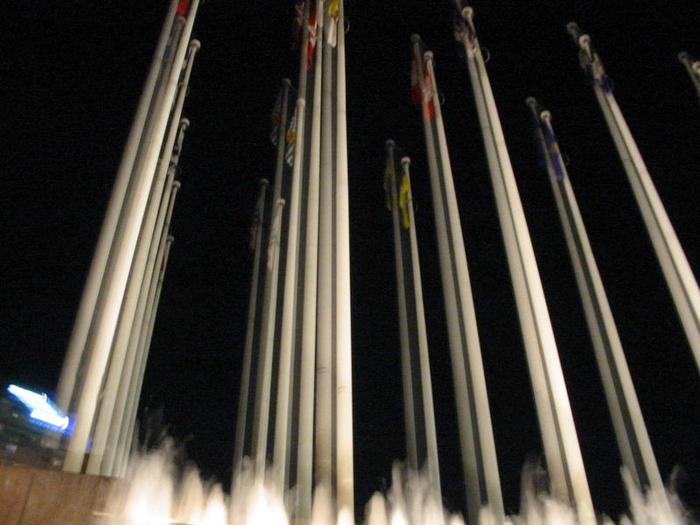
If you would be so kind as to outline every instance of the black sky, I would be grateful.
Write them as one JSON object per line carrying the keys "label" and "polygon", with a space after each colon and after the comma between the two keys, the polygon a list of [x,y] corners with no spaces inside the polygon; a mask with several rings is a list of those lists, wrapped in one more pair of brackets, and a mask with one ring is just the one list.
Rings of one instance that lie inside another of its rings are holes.
{"label": "black sky", "polygon": [[[700,508],[700,384],[698,374],[613,144],[563,25],[574,18],[591,36],[616,87],[614,91],[696,275],[700,272],[697,205],[700,170],[700,108],[689,79],[675,56],[683,49],[699,56],[700,3],[692,2],[573,0],[474,1],[477,31],[490,56],[488,68],[538,259],[596,508],[617,516],[624,506],[614,438],[550,188],[537,163],[524,97],[532,94],[550,109],[618,326],[662,474],[667,480],[675,464],[684,466],[687,480],[680,490],[692,507]],[[390,216],[383,207],[384,140],[394,138],[413,159],[413,184],[425,291],[445,499],[450,508],[463,509],[463,490],[445,325],[420,115],[409,103],[410,34],[417,31],[434,51],[476,305],[505,501],[509,511],[518,509],[520,466],[541,449],[529,381],[481,137],[463,60],[452,34],[451,1],[354,0],[345,6],[351,29],[347,36],[356,496],[362,506],[373,491],[387,486],[392,461],[403,456],[400,376]],[[2,263],[0,303],[0,379],[53,390],[118,163],[164,14],[165,2],[122,1],[12,2],[2,8],[12,43],[3,50],[3,171],[0,193]],[[208,0],[201,8],[194,32],[204,45],[195,65],[185,112],[191,121],[181,161],[182,188],[175,211],[173,246],[145,381],[141,407],[163,407],[174,436],[188,440],[187,451],[208,476],[229,477],[250,270],[247,238],[258,178],[272,176],[274,152],[268,142],[269,116],[282,75],[296,79],[297,59],[290,49],[292,1],[229,2]]]}

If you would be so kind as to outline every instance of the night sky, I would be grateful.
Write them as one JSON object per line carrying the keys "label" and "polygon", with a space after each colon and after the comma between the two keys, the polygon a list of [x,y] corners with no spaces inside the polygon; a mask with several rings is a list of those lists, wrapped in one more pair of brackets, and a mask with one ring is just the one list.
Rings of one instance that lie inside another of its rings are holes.
{"label": "night sky", "polygon": [[[546,175],[538,167],[525,97],[532,95],[550,110],[618,327],[662,475],[667,480],[677,464],[683,467],[680,490],[689,505],[700,509],[700,380],[618,156],[564,26],[573,19],[590,34],[615,85],[616,96],[696,275],[700,274],[698,231],[700,110],[692,84],[676,55],[683,49],[699,57],[699,2],[474,0],[476,29],[491,58],[487,65],[538,260],[596,509],[616,516],[626,507],[618,470],[620,461],[560,224]],[[433,49],[475,300],[506,509],[518,510],[521,465],[542,451],[529,379],[484,150],[462,53],[452,34],[451,1],[347,0],[347,53],[356,495],[360,507],[374,490],[388,487],[392,461],[404,456],[398,329],[391,224],[382,189],[386,138],[394,138],[413,160],[413,178],[445,501],[451,509],[464,509],[464,493],[423,133],[418,111],[410,103],[410,34],[416,32]],[[116,170],[164,15],[166,2],[121,1],[9,2],[2,9],[13,43],[3,51],[2,177],[0,198],[2,260],[0,278],[0,378],[51,391],[55,386]],[[208,0],[201,8],[194,33],[202,41],[184,113],[191,121],[181,160],[182,187],[175,210],[173,244],[144,385],[141,408],[164,409],[166,423],[206,475],[227,481],[230,469],[251,264],[248,235],[259,177],[273,177],[274,151],[268,140],[270,115],[281,77],[297,78],[297,56],[290,48],[293,1],[240,2]]]}

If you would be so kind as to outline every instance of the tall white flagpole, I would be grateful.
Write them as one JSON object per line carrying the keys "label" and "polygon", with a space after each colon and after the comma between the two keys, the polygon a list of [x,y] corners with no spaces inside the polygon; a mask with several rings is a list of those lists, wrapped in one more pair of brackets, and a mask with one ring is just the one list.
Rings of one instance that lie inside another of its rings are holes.
{"label": "tall white flagpole", "polygon": [[[316,45],[314,51],[314,82],[312,90],[313,96],[310,136],[309,168],[308,177],[305,232],[306,238],[304,254],[305,260],[301,322],[301,349],[302,371],[301,387],[305,387],[304,362],[310,355],[315,355],[315,391],[317,400],[323,386],[319,383],[319,356],[316,356],[316,335],[318,247],[319,219],[319,194],[321,119],[323,44],[322,32],[323,20],[322,1],[316,1],[316,14],[318,22]],[[318,450],[322,445],[323,437],[319,435],[319,429],[323,427],[323,422],[319,420],[318,405],[316,405],[315,418],[312,427],[315,431],[315,469],[318,469]],[[302,462],[301,437],[302,429],[300,420],[299,454],[298,463]],[[305,400],[304,393],[300,393],[300,410],[307,408],[302,406]],[[299,508],[300,518],[303,519],[306,508]],[[300,500],[301,505],[307,503]]]}
{"label": "tall white flagpole", "polygon": [[437,502],[442,502],[436,430],[429,356],[422,287],[415,218],[410,180],[410,158],[404,156],[401,161],[403,176],[408,180],[407,197],[406,204],[410,222],[409,233],[413,286],[415,297],[418,351],[426,442],[426,462],[428,476]]}
{"label": "tall white flagpole", "polygon": [[[129,450],[132,445],[132,439],[146,365],[150,348],[150,343],[159,302],[159,279],[153,278],[149,290],[145,313],[142,325],[135,333],[138,337],[138,343],[136,349],[136,359],[132,375],[129,379],[129,389],[125,414],[125,418],[121,426],[117,448],[117,455],[121,449],[124,458],[128,457]],[[181,186],[180,181],[174,181],[172,187],[167,208],[165,221],[163,223],[156,261],[163,261],[168,238],[171,230],[171,221],[177,194]],[[163,274],[162,263],[154,268],[161,278]],[[173,172],[176,168],[170,167]]]}
{"label": "tall white flagpole", "polygon": [[613,94],[610,82],[605,72],[601,59],[592,46],[590,36],[582,33],[575,23],[571,22],[566,26],[580,50],[579,56],[582,67],[591,78],[596,97],[619,154],[656,254],[698,367],[700,370],[700,290],[694,275],[645,164]]}
{"label": "tall white flagpole", "polygon": [[334,310],[333,297],[334,293],[333,272],[333,183],[335,168],[333,161],[334,145],[332,139],[334,135],[333,100],[333,48],[328,43],[324,33],[330,26],[328,13],[319,12],[319,20],[323,18],[323,31],[319,26],[319,37],[317,41],[322,47],[318,49],[317,60],[322,61],[322,69],[321,96],[319,197],[318,256],[316,322],[316,415],[315,428],[316,432],[315,483],[331,489],[334,468],[333,461],[333,411],[335,407],[335,394],[332,389],[333,383],[333,328]]}
{"label": "tall white flagpole", "polygon": [[336,497],[339,519],[354,520],[354,486],[352,360],[351,319],[349,205],[346,100],[346,75],[344,1],[339,0],[339,10],[337,35],[336,90],[336,170],[335,193],[335,271],[336,278],[335,289],[335,316],[336,394]]}
{"label": "tall white flagpole", "polygon": [[107,379],[103,389],[102,399],[93,436],[93,444],[86,471],[90,474],[99,474],[112,418],[119,385],[126,356],[130,334],[133,330],[138,300],[146,274],[147,258],[154,235],[159,208],[165,187],[166,177],[177,136],[182,127],[189,124],[180,120],[196,54],[201,45],[196,39],[190,43],[190,49],[185,70],[171,117],[169,129],[163,150],[163,155],[158,164],[132,265],[113,346]]}
{"label": "tall white flagpole", "polygon": [[666,495],[663,484],[651,445],[617,329],[567,171],[551,123],[551,114],[547,111],[541,111],[534,98],[527,98],[527,105],[531,108],[536,125],[535,131],[545,163],[566,240],[604,388],[618,444],[624,465],[632,476],[640,490],[651,489],[660,496]]}
{"label": "tall white flagpole", "polygon": [[164,92],[163,101],[153,117],[154,129],[144,156],[143,168],[133,182],[133,191],[127,197],[124,204],[126,213],[123,230],[115,239],[116,254],[113,268],[104,283],[103,291],[105,299],[99,318],[95,319],[95,343],[86,370],[85,379],[78,398],[75,428],[69,441],[64,462],[64,471],[81,472],[85,452],[88,452],[88,440],[93,424],[100,389],[107,364],[122,303],[130,269],[153,178],[170,112],[181,71],[199,1],[193,0],[177,50],[176,56]]}
{"label": "tall white flagpole", "polygon": [[532,244],[492,91],[473,23],[473,9],[466,7],[460,11],[465,23],[457,36],[465,46],[468,68],[487,155],[500,223],[504,240],[531,378],[553,495],[574,505],[582,525],[595,524],[596,520],[566,387]]}
{"label": "tall white flagpole", "polygon": [[700,97],[700,60],[695,60],[686,52],[679,52],[678,57],[679,61],[684,65],[692,81],[697,93],[698,97]]}
{"label": "tall white flagpole", "polygon": [[165,186],[161,200],[151,243],[149,249],[145,273],[146,277],[143,282],[140,292],[133,325],[135,327],[129,335],[128,348],[119,386],[101,470],[101,474],[109,476],[113,474],[115,457],[119,438],[125,418],[131,381],[137,359],[139,335],[145,322],[145,318],[149,291],[156,286],[159,268],[157,258],[161,243],[166,241],[163,234],[166,217],[174,184],[174,179],[182,150],[185,132],[189,125],[189,119],[182,119],[177,142],[171,156]]}
{"label": "tall white flagpole", "polygon": [[236,431],[234,445],[234,456],[233,467],[234,477],[240,469],[244,455],[246,430],[248,424],[249,395],[250,391],[253,345],[256,321],[257,304],[259,293],[259,278],[262,249],[264,212],[266,194],[269,183],[266,179],[261,179],[259,191],[254,214],[254,252],[252,270],[251,286],[249,295],[248,308],[241,374],[240,390],[236,424]]}
{"label": "tall white flagpole", "polygon": [[396,174],[394,152],[395,144],[393,140],[387,140],[386,144],[387,154],[387,166],[385,177],[390,185],[389,192],[394,241],[394,249],[396,272],[401,356],[402,384],[404,403],[404,416],[406,451],[408,466],[416,471],[420,468],[417,449],[417,424],[415,410],[416,402],[414,396],[411,352],[409,337],[406,283],[400,221],[397,188],[398,178]]}
{"label": "tall white flagpole", "polygon": [[[173,235],[168,235],[164,243],[164,248],[160,256],[158,268],[160,269],[158,273],[158,278],[155,284],[154,305],[147,326],[148,342],[149,347],[152,336],[157,312],[160,300],[164,277],[170,253],[174,239]],[[130,423],[126,441],[127,445],[123,449],[120,459],[120,463],[115,471],[115,475],[122,479],[125,475],[130,451],[133,444],[133,437],[135,425],[135,414]],[[136,389],[140,393],[143,380],[143,366],[139,372]]]}
{"label": "tall white flagpole", "polygon": [[68,411],[75,389],[80,362],[83,358],[90,328],[111,249],[142,134],[163,62],[164,54],[173,29],[173,23],[179,0],[171,0],[143,89],[121,159],[105,216],[88,274],[71,335],[57,388],[57,404],[64,411]]}
{"label": "tall white flagpole", "polygon": [[503,515],[503,508],[494,439],[487,394],[475,311],[458,208],[444,130],[431,53],[421,54],[420,37],[413,35],[413,45],[422,97],[423,119],[429,156],[429,165],[445,304],[448,321],[448,333],[462,454],[469,522],[478,523],[480,508],[487,504],[499,518]]}

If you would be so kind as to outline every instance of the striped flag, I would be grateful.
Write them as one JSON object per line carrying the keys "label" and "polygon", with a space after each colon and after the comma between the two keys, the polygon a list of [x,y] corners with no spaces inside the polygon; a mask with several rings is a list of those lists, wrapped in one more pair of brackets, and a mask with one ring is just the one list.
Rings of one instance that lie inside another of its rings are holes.
{"label": "striped flag", "polygon": [[288,165],[291,166],[293,165],[295,153],[295,146],[297,134],[297,108],[295,111],[290,122],[288,129],[286,133],[286,142],[285,159]]}

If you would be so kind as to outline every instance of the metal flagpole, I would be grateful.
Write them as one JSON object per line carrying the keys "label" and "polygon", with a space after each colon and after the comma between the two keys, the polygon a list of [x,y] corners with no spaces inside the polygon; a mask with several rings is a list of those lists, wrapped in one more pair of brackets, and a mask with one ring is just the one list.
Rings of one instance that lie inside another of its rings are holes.
{"label": "metal flagpole", "polygon": [[551,123],[551,114],[547,111],[541,111],[534,98],[527,98],[527,104],[532,110],[536,133],[562,224],[582,301],[618,444],[624,464],[641,490],[649,488],[659,495],[666,495],[639,405],[616,326],[565,165]]}
{"label": "metal flagpole", "polygon": [[134,257],[114,342],[107,380],[104,386],[97,422],[93,434],[93,444],[86,472],[92,474],[99,474],[109,430],[109,426],[112,419],[117,393],[128,346],[129,336],[133,329],[137,304],[146,274],[147,257],[154,234],[159,207],[165,186],[166,178],[171,156],[179,130],[188,124],[180,121],[183,107],[196,54],[201,45],[196,39],[190,43],[190,49],[185,70],[171,118],[170,125],[163,150],[163,155],[158,164]]}
{"label": "metal flagpole", "polygon": [[416,316],[416,326],[418,337],[418,349],[426,443],[426,462],[429,479],[437,502],[442,502],[434,408],[426,326],[417,239],[411,186],[410,181],[410,161],[409,157],[403,157],[401,161],[403,175],[406,179],[408,184],[407,188],[406,205],[410,222],[409,233],[413,286],[415,296]]}
{"label": "metal flagpole", "polygon": [[473,23],[473,9],[466,6],[461,12],[464,22],[457,36],[465,46],[469,73],[483,135],[500,222],[506,250],[531,378],[553,495],[574,504],[581,524],[595,524],[596,520],[565,383],[533,248],[493,95]]}
{"label": "metal flagpole", "polygon": [[699,99],[700,97],[700,60],[695,60],[686,52],[679,52],[678,57],[679,61],[684,65],[692,81],[697,92]]}
{"label": "metal flagpole", "polygon": [[413,42],[419,84],[422,94],[423,119],[426,132],[426,142],[431,141],[429,157],[436,156],[429,164],[445,303],[448,320],[448,331],[465,480],[469,521],[477,524],[480,508],[487,504],[498,517],[504,515],[496,455],[474,306],[459,214],[434,73],[432,65],[432,53],[421,54],[420,38],[414,35]]}
{"label": "metal flagpole", "polygon": [[95,343],[86,369],[85,378],[78,398],[75,428],[68,444],[64,464],[64,471],[81,472],[85,453],[88,451],[88,439],[93,424],[99,393],[106,367],[127,282],[133,256],[163,138],[186,52],[199,1],[193,0],[176,55],[165,89],[162,103],[153,117],[154,128],[144,155],[143,168],[133,182],[133,191],[127,196],[124,204],[126,212],[123,231],[115,239],[116,252],[113,269],[104,283],[104,306],[95,322]]}
{"label": "metal flagpole", "polygon": [[259,292],[259,274],[262,249],[263,229],[263,224],[266,194],[269,183],[266,179],[261,179],[259,191],[254,214],[254,232],[253,236],[254,252],[252,271],[251,287],[249,295],[248,309],[242,366],[238,409],[237,413],[233,468],[234,477],[241,467],[245,448],[246,427],[248,423],[248,410],[251,375],[253,344],[256,321],[257,304]]}
{"label": "metal flagpole", "polygon": [[323,29],[319,28],[319,48],[317,60],[322,61],[321,105],[319,196],[317,294],[316,317],[316,432],[315,483],[330,489],[333,478],[333,415],[335,395],[333,391],[333,319],[334,315],[333,292],[333,183],[335,167],[333,160],[333,127],[334,121],[332,112],[333,102],[333,47],[328,44],[325,33],[330,26],[329,14],[319,12],[319,20],[323,17]]}
{"label": "metal flagpole", "polygon": [[158,213],[151,243],[149,249],[144,281],[141,288],[133,325],[138,328],[130,331],[125,365],[123,369],[109,435],[102,467],[102,475],[112,475],[113,468],[118,439],[125,416],[131,379],[135,366],[139,336],[144,322],[149,292],[157,283],[159,267],[156,259],[159,252],[160,242],[164,242],[163,229],[174,183],[177,168],[183,145],[185,132],[189,126],[189,120],[185,118],[181,120],[180,132],[171,156],[165,186]]}
{"label": "metal flagpole", "polygon": [[392,217],[397,286],[401,356],[402,380],[404,403],[404,415],[406,450],[408,466],[416,471],[420,468],[417,450],[417,424],[414,410],[415,404],[413,389],[413,379],[409,335],[407,301],[404,262],[397,191],[397,177],[395,171],[395,165],[394,150],[395,144],[393,140],[387,140],[386,144],[387,152],[387,164],[384,183],[389,185],[389,201]]}
{"label": "metal flagpole", "polygon": [[571,22],[566,26],[580,50],[579,55],[581,66],[592,79],[594,92],[611,134],[623,165],[674,302],[698,367],[700,370],[700,290],[687,259],[636,144],[612,92],[611,84],[605,72],[601,59],[592,46],[590,36],[582,33],[575,23]]}
{"label": "metal flagpole", "polygon": [[[116,453],[127,457],[131,443],[131,437],[138,407],[142,380],[149,351],[148,338],[150,327],[154,322],[157,305],[157,279],[153,276],[146,301],[146,306],[142,324],[134,331],[135,341],[134,353],[135,357],[131,378],[125,379],[129,386],[123,420],[118,430],[119,434],[117,442]],[[174,181],[169,197],[165,219],[161,231],[161,238],[158,244],[158,250],[156,260],[155,272],[163,271],[157,262],[162,260],[170,227],[176,197],[181,185],[179,181]],[[176,167],[170,167],[174,177]]]}
{"label": "metal flagpole", "polygon": [[[275,416],[275,433],[273,459],[277,477],[276,482],[278,490],[282,491],[285,485],[288,448],[288,435],[290,424],[289,410],[290,404],[291,360],[294,337],[296,295],[298,266],[300,210],[305,124],[305,98],[299,98],[296,103],[296,122],[295,153],[291,180],[288,236],[287,240],[282,321],[280,336],[280,364],[278,378],[276,415]],[[300,428],[304,428],[304,421],[300,419]],[[311,422],[309,426],[313,427],[313,414],[311,414]],[[303,486],[299,482],[299,493]]]}
{"label": "metal flagpole", "polygon": [[[164,279],[170,252],[175,238],[169,234],[165,241],[165,246],[161,257],[159,261],[159,270],[158,279],[156,283],[154,299],[154,306],[152,310],[152,314],[148,322],[147,329],[148,336],[147,349],[150,345],[150,342],[152,337]],[[121,464],[117,473],[118,477],[123,478],[125,475],[128,462],[129,453],[133,444],[133,436],[135,424],[135,415],[130,424],[127,441],[128,446],[124,447]],[[140,392],[142,386],[144,370],[142,366],[138,378],[137,391]]]}
{"label": "metal flagpole", "polygon": [[336,95],[336,170],[335,193],[335,299],[336,331],[335,335],[336,373],[336,497],[339,520],[344,516],[352,521],[354,517],[354,491],[352,373],[351,310],[349,208],[347,137],[346,106],[346,79],[344,1],[339,0],[337,40]]}
{"label": "metal flagpole", "polygon": [[179,0],[171,0],[143,89],[121,159],[110,199],[88,274],[68,346],[57,389],[57,404],[64,411],[68,411],[76,384],[78,371],[86,346],[87,339],[115,233],[144,127],[162,65],[165,51],[171,34]]}

